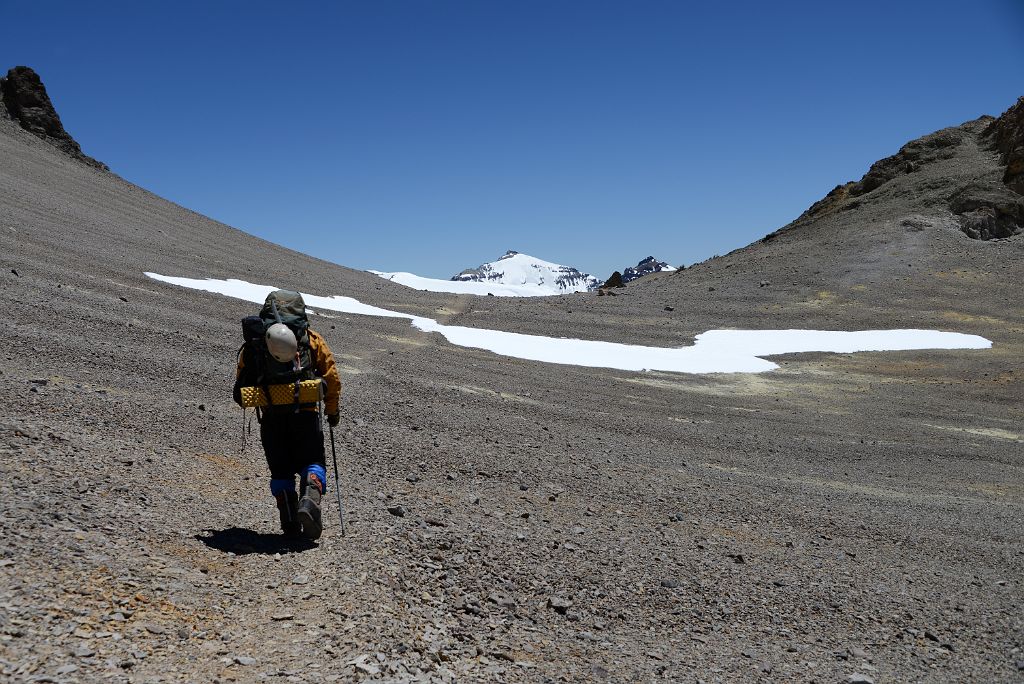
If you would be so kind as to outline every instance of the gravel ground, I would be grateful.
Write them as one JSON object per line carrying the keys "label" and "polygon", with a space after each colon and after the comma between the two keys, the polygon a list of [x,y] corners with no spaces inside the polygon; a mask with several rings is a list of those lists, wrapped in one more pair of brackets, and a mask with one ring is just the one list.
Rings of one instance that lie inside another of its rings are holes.
{"label": "gravel ground", "polygon": [[[611,297],[583,294],[534,301],[423,293],[283,249],[178,207],[111,175],[69,159],[5,121],[0,121],[0,272],[5,295],[0,403],[0,678],[12,681],[92,682],[251,681],[593,681],[1006,682],[1024,680],[1021,579],[1024,575],[1024,478],[1022,472],[1024,317],[1019,296],[1024,240],[969,240],[936,205],[952,182],[999,173],[996,156],[978,146],[970,125],[957,152],[883,186],[850,209],[798,223],[777,237],[675,274],[647,276]],[[402,321],[343,315],[313,318],[340,362],[345,390],[337,442],[349,535],[341,537],[331,491],[320,543],[283,544],[255,431],[243,442],[243,415],[229,400],[239,321],[253,306],[152,281],[142,271],[194,277],[233,277],[317,293],[351,295],[367,303],[464,325],[679,346],[710,327],[935,328],[982,334],[995,342],[992,350],[789,355],[770,374],[701,376],[547,366],[453,346]]]}

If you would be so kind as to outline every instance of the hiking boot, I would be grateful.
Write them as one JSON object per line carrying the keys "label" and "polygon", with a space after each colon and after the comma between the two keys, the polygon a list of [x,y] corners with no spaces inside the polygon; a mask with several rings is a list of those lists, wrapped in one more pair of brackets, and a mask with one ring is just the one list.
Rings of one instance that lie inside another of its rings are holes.
{"label": "hiking boot", "polygon": [[307,539],[314,540],[318,539],[322,533],[321,508],[320,509],[322,486],[315,474],[311,474],[309,477],[298,505],[298,519],[302,527],[302,536]]}
{"label": "hiking boot", "polygon": [[286,537],[295,537],[299,536],[302,530],[300,521],[298,515],[298,497],[295,491],[280,492],[275,497],[279,511],[281,528],[283,533]]}

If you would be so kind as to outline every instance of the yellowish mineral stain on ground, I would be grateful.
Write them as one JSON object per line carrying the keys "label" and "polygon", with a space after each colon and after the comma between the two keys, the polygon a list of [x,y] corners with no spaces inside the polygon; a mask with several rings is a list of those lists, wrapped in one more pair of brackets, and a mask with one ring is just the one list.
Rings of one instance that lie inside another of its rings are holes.
{"label": "yellowish mineral stain on ground", "polygon": [[[732,466],[704,462],[703,467],[743,477],[747,477],[792,485],[797,484],[825,490],[838,491],[883,499],[913,501],[917,502],[932,501],[960,502],[967,497],[938,493],[930,493],[906,491],[834,479],[819,478],[792,474],[775,475]],[[1003,497],[1013,493],[1008,486],[997,489],[979,482],[965,486],[968,490],[984,495],[985,500],[994,496]]]}
{"label": "yellowish mineral stain on ground", "polygon": [[1024,435],[1005,430],[999,428],[981,427],[962,427],[938,425],[923,423],[924,426],[936,429],[948,431],[965,433],[979,436],[1020,442],[1024,442]]}

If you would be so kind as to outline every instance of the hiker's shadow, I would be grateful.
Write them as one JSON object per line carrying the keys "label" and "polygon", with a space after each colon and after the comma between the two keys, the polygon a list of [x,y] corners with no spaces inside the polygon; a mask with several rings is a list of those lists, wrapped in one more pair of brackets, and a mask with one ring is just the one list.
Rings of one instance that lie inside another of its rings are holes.
{"label": "hiker's shadow", "polygon": [[244,528],[234,527],[222,530],[203,530],[204,534],[196,534],[195,538],[207,546],[225,553],[229,552],[237,555],[260,554],[267,555],[293,553],[317,548],[317,544],[312,541],[302,538],[287,538],[280,534],[267,534]]}

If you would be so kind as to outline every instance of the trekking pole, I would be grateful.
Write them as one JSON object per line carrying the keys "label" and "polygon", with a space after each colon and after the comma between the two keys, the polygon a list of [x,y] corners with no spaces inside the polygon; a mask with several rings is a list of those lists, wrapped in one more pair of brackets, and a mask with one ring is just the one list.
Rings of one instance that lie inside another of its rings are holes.
{"label": "trekking pole", "polygon": [[340,489],[337,459],[333,426],[330,426],[330,432],[332,449],[332,453],[334,469],[335,489],[337,500],[342,536],[346,537],[346,532],[343,513],[343,507]]}

